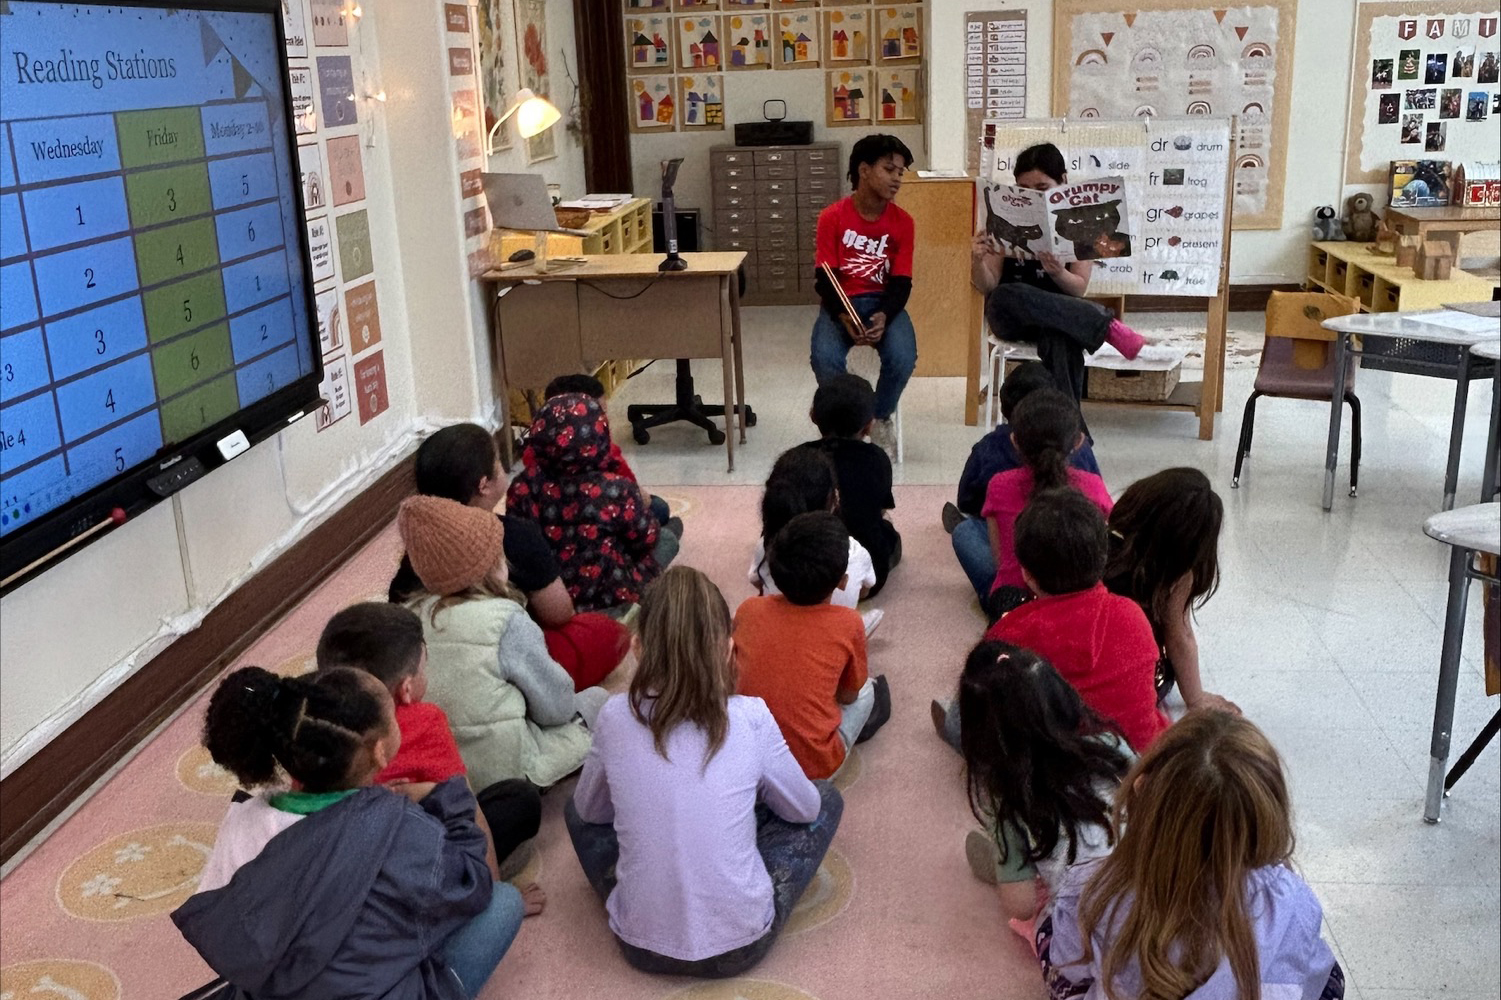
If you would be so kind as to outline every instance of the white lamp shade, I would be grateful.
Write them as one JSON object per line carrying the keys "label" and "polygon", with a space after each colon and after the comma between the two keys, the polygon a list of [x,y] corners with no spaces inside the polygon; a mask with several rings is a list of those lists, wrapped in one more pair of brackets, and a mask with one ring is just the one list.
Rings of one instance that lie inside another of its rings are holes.
{"label": "white lamp shade", "polygon": [[547,99],[537,96],[529,89],[523,88],[517,92],[505,117],[509,117],[513,110],[517,120],[517,131],[522,138],[534,137],[557,123],[561,117],[560,111]]}

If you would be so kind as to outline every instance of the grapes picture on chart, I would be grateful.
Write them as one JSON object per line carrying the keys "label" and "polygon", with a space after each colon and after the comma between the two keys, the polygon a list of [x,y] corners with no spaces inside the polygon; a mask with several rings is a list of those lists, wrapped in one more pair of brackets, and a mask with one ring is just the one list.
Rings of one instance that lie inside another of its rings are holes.
{"label": "grapes picture on chart", "polygon": [[287,136],[284,86],[276,59],[275,19],[242,14],[89,9],[84,22],[70,8],[48,7],[26,15],[55,20],[56,38],[36,46],[37,29],[5,32],[0,57],[9,69],[0,82],[0,481],[0,534],[8,533],[316,370],[305,311],[302,228]]}

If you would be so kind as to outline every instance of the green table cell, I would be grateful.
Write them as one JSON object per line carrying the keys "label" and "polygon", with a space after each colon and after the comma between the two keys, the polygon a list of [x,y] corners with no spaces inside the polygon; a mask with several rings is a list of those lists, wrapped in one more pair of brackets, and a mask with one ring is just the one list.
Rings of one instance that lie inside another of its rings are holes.
{"label": "green table cell", "polygon": [[239,409],[239,402],[234,376],[231,372],[202,385],[189,392],[161,404],[160,411],[165,443],[180,442]]}
{"label": "green table cell", "polygon": [[125,179],[132,226],[139,228],[205,214],[212,210],[209,176],[205,162],[128,174]]}
{"label": "green table cell", "polygon": [[136,234],[134,241],[141,285],[148,286],[216,266],[219,262],[217,236],[213,217],[203,218]]}
{"label": "green table cell", "polygon": [[115,115],[122,166],[126,168],[164,164],[203,158],[205,154],[200,109],[196,107],[164,108],[130,112],[120,112]]}
{"label": "green table cell", "polygon": [[173,284],[157,288],[144,293],[143,297],[149,341],[154,344],[174,337],[189,330],[223,319],[227,315],[220,271],[210,271]]}
{"label": "green table cell", "polygon": [[221,323],[190,336],[181,338],[151,352],[158,395],[164,399],[179,394],[232,368],[233,360],[227,323]]}

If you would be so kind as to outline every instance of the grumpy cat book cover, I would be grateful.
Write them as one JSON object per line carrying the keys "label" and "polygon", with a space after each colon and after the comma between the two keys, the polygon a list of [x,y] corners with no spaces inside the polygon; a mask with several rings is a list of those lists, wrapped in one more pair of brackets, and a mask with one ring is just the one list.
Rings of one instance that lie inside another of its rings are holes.
{"label": "grumpy cat book cover", "polygon": [[1130,236],[1120,231],[1120,199],[1105,202],[1053,210],[1055,230],[1061,240],[1072,243],[1077,260],[1091,260],[1131,256]]}

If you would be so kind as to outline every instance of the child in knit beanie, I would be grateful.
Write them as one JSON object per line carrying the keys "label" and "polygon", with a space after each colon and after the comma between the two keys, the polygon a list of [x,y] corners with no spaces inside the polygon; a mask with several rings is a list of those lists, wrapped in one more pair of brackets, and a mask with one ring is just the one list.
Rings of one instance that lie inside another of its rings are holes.
{"label": "child in knit beanie", "polygon": [[396,521],[404,546],[424,589],[407,602],[422,621],[428,656],[428,698],[447,714],[464,763],[475,786],[483,788],[498,781],[523,777],[544,788],[578,769],[591,744],[587,726],[609,694],[599,687],[575,693],[573,679],[549,656],[541,629],[526,613],[508,580],[501,523],[490,513],[449,499],[416,495],[403,502]]}

